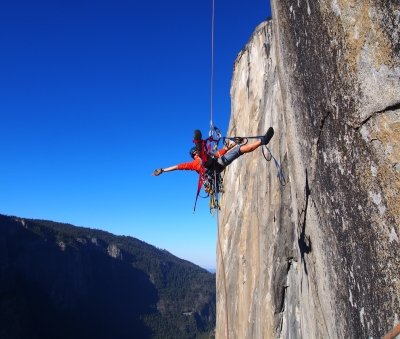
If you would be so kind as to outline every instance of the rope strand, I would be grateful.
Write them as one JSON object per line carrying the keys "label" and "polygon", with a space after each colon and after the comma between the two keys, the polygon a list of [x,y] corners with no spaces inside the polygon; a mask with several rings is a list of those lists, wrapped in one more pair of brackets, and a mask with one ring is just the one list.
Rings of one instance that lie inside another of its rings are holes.
{"label": "rope strand", "polygon": [[212,0],[212,13],[211,34],[211,68],[210,89],[210,130],[212,130],[213,122],[213,106],[214,86],[214,16],[215,18],[214,9],[214,0]]}
{"label": "rope strand", "polygon": [[[215,14],[214,7],[214,0],[212,0],[212,14],[211,37],[211,66],[210,89],[210,137],[212,134],[214,129],[213,124],[213,107],[214,85],[214,20]],[[225,266],[220,237],[219,212],[219,206],[217,206],[217,227],[218,231],[217,233],[218,241],[218,245],[220,253],[222,268],[225,302],[225,324],[226,338],[229,339],[228,309],[227,308],[228,302],[227,298],[228,296],[226,283]],[[218,189],[217,184],[216,173],[214,173],[215,177],[215,188]]]}

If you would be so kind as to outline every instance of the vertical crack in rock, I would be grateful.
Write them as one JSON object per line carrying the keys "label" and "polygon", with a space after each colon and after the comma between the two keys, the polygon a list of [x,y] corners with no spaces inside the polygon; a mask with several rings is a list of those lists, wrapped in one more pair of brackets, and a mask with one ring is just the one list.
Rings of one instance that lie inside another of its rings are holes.
{"label": "vertical crack in rock", "polygon": [[309,200],[309,197],[311,192],[309,187],[308,178],[308,172],[306,169],[306,174],[305,197],[305,205],[304,209],[301,213],[303,214],[303,219],[300,226],[301,227],[300,236],[298,240],[298,244],[301,256],[301,261],[303,262],[306,275],[308,275],[307,266],[305,259],[305,254],[307,254],[311,252],[311,239],[305,234],[307,219],[307,212]]}
{"label": "vertical crack in rock", "polygon": [[269,58],[270,56],[270,48],[271,50],[270,44],[265,43],[263,46],[264,46],[264,49],[266,57]]}
{"label": "vertical crack in rock", "polygon": [[279,286],[278,284],[276,294],[278,299],[278,303],[276,304],[275,315],[279,315],[276,319],[276,323],[275,329],[277,339],[281,336],[283,325],[284,318],[283,314],[285,311],[285,306],[287,295],[287,290],[289,286],[289,273],[292,267],[292,263],[295,259],[292,255],[286,259],[284,267],[285,270],[280,277]]}
{"label": "vertical crack in rock", "polygon": [[330,115],[331,113],[328,111],[323,117],[320,123],[318,135],[317,142],[317,146],[319,145],[319,141],[325,124],[326,120]]}
{"label": "vertical crack in rock", "polygon": [[286,273],[285,275],[286,279],[286,283],[281,286],[281,291],[280,295],[281,295],[280,301],[280,305],[278,305],[276,313],[283,313],[285,309],[285,299],[286,291],[288,286],[287,281],[287,277],[291,268],[293,259],[295,259],[292,257],[288,257],[286,263]]}

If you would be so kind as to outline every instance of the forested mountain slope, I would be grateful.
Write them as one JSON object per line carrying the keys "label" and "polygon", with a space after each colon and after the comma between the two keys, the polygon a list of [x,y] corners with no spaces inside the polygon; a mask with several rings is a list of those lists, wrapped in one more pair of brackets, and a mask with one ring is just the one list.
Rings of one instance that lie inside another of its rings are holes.
{"label": "forested mountain slope", "polygon": [[215,327],[215,275],[193,264],[132,237],[118,236],[102,231],[48,221],[26,219],[0,215],[0,338],[194,338],[208,335]]}

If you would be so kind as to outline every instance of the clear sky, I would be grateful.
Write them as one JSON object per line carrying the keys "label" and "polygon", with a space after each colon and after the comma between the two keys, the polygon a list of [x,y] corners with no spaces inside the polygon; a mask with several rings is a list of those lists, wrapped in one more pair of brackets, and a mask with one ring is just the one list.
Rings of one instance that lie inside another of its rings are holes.
{"label": "clear sky", "polygon": [[[0,3],[0,153],[0,213],[22,217],[45,219],[104,230],[119,235],[133,236],[206,268],[215,268],[217,224],[215,216],[210,215],[207,199],[201,199],[194,214],[193,207],[197,185],[197,173],[176,171],[156,177],[151,176],[152,170],[190,160],[188,152],[192,145],[193,130],[198,128],[208,135],[210,116],[211,32],[212,0],[141,0],[67,0],[13,0]],[[269,0],[215,0],[214,67],[214,94],[213,123],[226,133],[230,112],[229,93],[234,60],[249,39],[256,26],[270,16]]]}

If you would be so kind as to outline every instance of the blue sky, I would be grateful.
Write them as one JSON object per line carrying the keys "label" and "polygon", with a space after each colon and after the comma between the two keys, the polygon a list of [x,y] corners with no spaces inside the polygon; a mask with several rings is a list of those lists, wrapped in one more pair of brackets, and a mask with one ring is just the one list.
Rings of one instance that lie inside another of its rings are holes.
{"label": "blue sky", "polygon": [[[1,155],[0,178],[0,213],[22,217],[46,219],[105,230],[115,234],[133,236],[206,268],[215,267],[217,217],[210,215],[207,200],[201,199],[194,215],[193,209],[198,175],[194,172],[174,172],[152,177],[154,168],[165,167],[189,160],[188,151],[192,144],[193,129],[199,128],[207,135],[210,120],[211,28],[212,0],[138,1],[134,0],[74,1],[14,0],[0,3],[0,38],[2,52],[0,56],[0,149]],[[256,26],[270,16],[269,0],[215,0],[214,67],[214,93],[213,122],[225,133],[228,126],[230,111],[229,92],[234,60],[250,37]]]}

